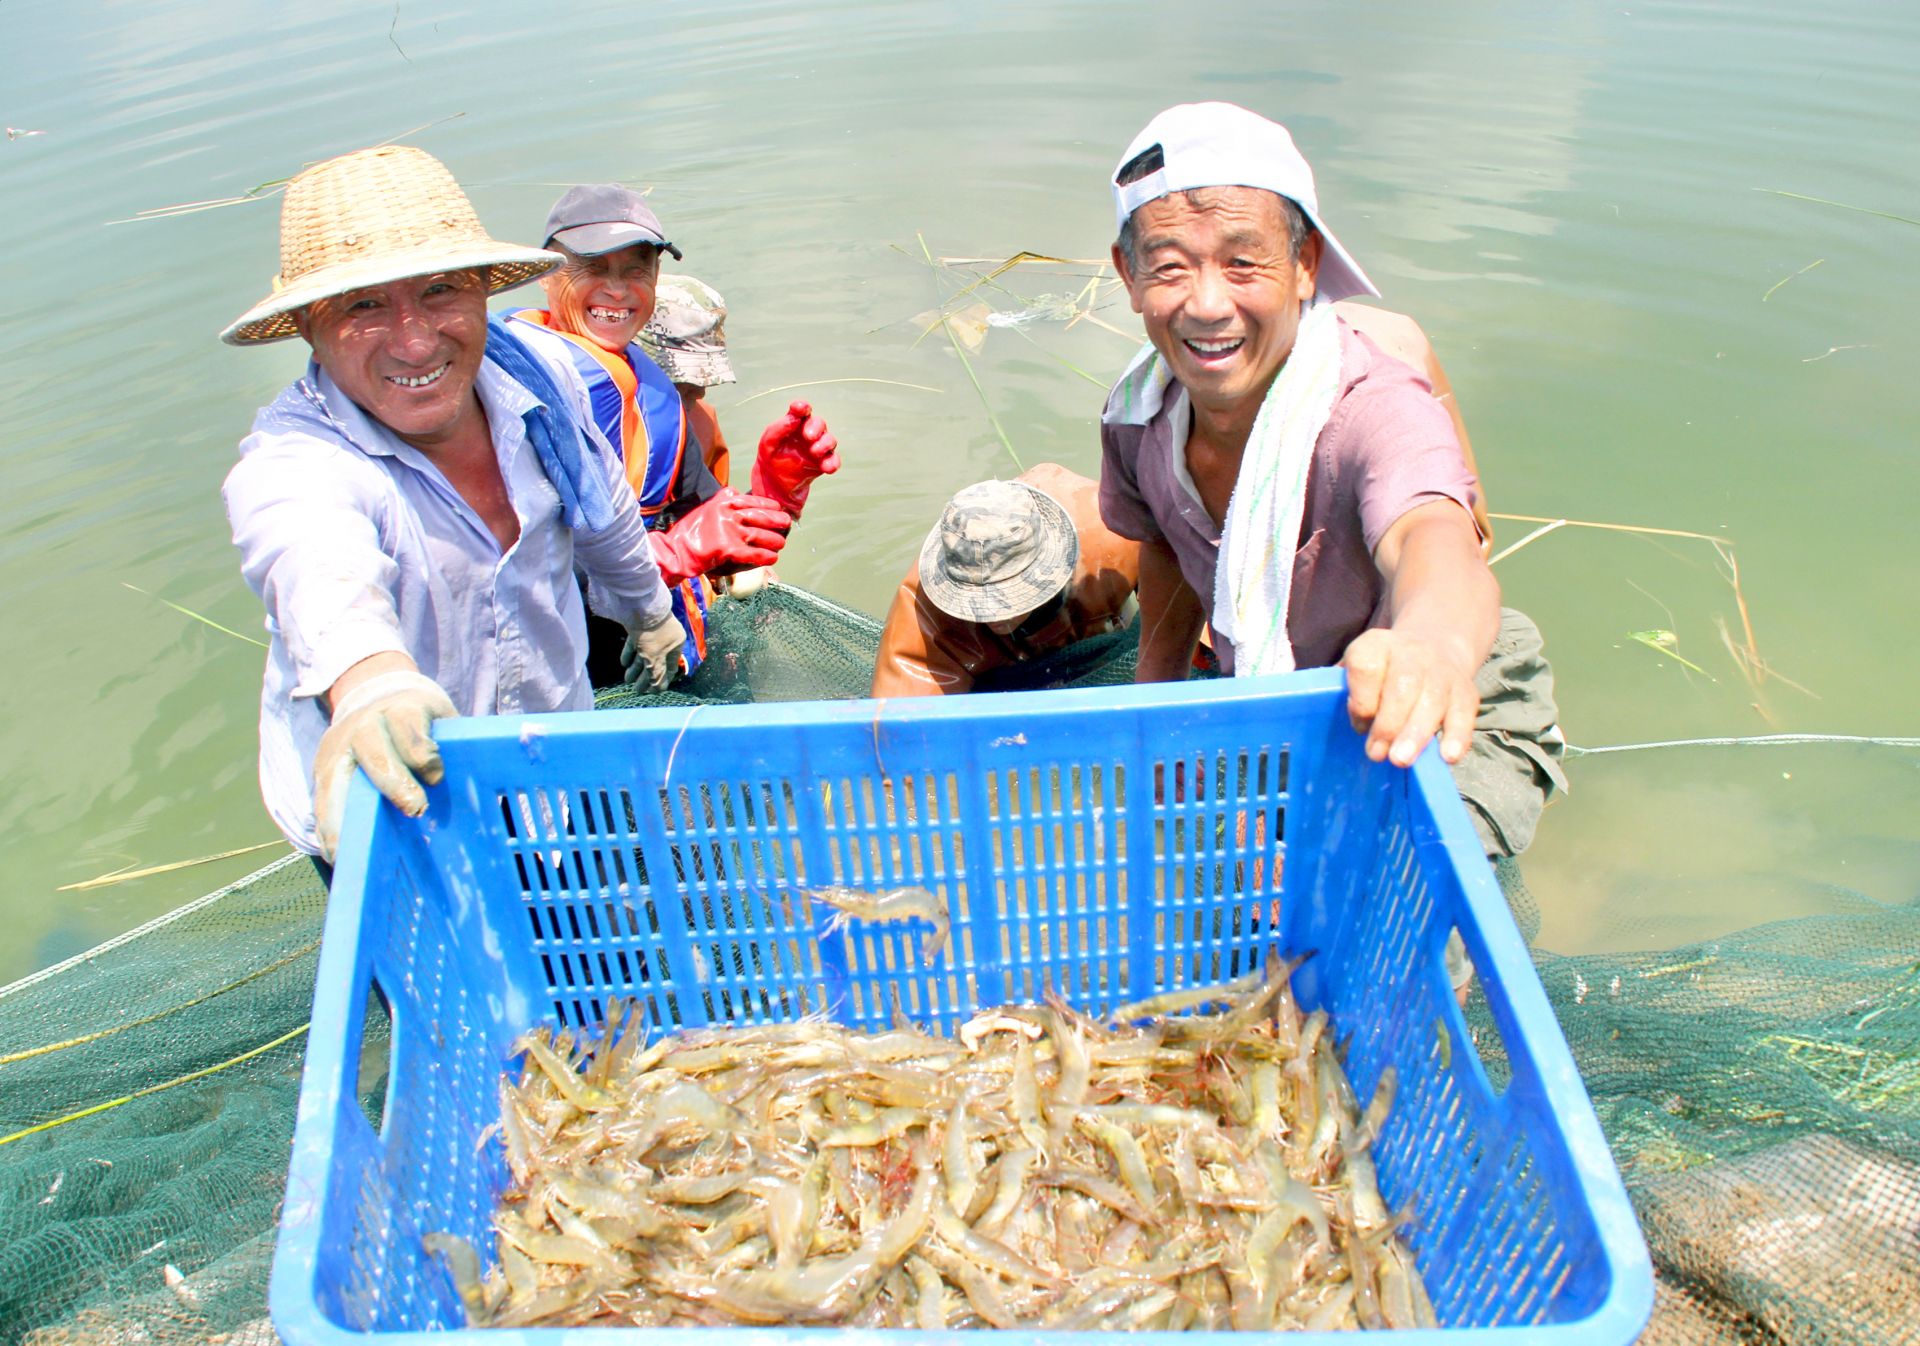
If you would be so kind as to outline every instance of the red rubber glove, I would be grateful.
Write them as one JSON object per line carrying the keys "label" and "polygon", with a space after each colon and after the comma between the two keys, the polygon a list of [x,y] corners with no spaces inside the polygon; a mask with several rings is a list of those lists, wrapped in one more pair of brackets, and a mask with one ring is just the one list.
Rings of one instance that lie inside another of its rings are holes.
{"label": "red rubber glove", "polygon": [[772,500],[723,488],[718,495],[695,508],[667,530],[650,532],[649,540],[664,582],[671,587],[697,575],[722,574],[736,570],[773,564],[785,542],[790,515]]}
{"label": "red rubber glove", "polygon": [[794,401],[782,418],[770,424],[761,436],[750,481],[754,493],[776,502],[795,519],[799,518],[814,479],[838,470],[837,441],[806,401]]}

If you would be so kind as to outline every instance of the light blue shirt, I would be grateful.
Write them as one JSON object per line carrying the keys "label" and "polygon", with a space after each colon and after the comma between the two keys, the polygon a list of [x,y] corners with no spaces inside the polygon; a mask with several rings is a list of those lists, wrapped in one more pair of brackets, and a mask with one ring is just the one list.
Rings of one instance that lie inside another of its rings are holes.
{"label": "light blue shirt", "polygon": [[[268,812],[295,847],[317,854],[311,786],[315,750],[330,721],[319,699],[349,667],[376,653],[402,651],[445,690],[461,715],[585,710],[591,707],[584,608],[575,577],[576,559],[593,583],[595,610],[632,628],[669,614],[670,598],[652,556],[643,518],[614,456],[585,413],[587,392],[570,369],[551,372],[569,394],[603,468],[614,483],[615,521],[600,534],[576,533],[562,522],[560,499],[527,438],[523,415],[537,400],[488,360],[475,381],[520,535],[504,554],[488,527],[428,457],[367,416],[314,364],[305,379],[315,397],[292,387],[258,416],[222,489],[245,579],[265,604],[270,642],[261,706],[260,782]],[[299,421],[271,413],[291,406]]]}

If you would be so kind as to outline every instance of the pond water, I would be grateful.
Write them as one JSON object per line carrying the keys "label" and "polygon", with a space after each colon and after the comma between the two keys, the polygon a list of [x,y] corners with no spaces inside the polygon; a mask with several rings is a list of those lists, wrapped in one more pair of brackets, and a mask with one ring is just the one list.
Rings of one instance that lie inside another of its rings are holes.
{"label": "pond water", "polygon": [[[217,490],[251,417],[300,367],[299,344],[240,351],[216,333],[264,292],[277,263],[277,199],[152,219],[140,212],[241,194],[343,150],[403,136],[447,161],[497,235],[532,242],[561,186],[611,178],[646,187],[694,272],[724,292],[739,382],[715,397],[733,440],[746,444],[801,382],[841,437],[846,469],[820,488],[780,573],[849,605],[878,612],[946,495],[1014,464],[1050,459],[1093,473],[1100,388],[1132,352],[1138,324],[1109,286],[1093,291],[1098,322],[1060,319],[1091,266],[1024,267],[981,295],[1003,314],[970,363],[915,322],[966,278],[933,258],[1104,258],[1112,230],[1106,175],[1130,136],[1162,105],[1206,97],[1242,102],[1288,123],[1317,169],[1325,215],[1396,306],[1421,320],[1452,373],[1496,511],[1706,535],[1728,544],[1766,678],[1742,670],[1719,630],[1747,639],[1725,561],[1701,539],[1566,526],[1499,561],[1505,593],[1545,630],[1569,738],[1584,746],[1781,733],[1886,736],[1920,733],[1914,706],[1915,311],[1920,308],[1919,8],[1898,0],[1810,8],[1792,3],[1222,3],[1197,12],[1119,1],[515,6],[423,0],[277,7],[226,0],[16,0],[1,10],[0,208],[0,596],[13,655],[0,715],[0,826],[10,864],[0,903],[0,982],[66,956],[246,872],[274,850],[107,887],[60,893],[61,884],[272,841],[254,775],[261,650],[172,607],[256,636],[261,612],[239,576]],[[1882,745],[1652,749],[1580,759],[1525,865],[1553,949],[1674,944],[1768,919],[1920,893],[1920,754]],[[1500,521],[1503,546],[1537,525]]]}

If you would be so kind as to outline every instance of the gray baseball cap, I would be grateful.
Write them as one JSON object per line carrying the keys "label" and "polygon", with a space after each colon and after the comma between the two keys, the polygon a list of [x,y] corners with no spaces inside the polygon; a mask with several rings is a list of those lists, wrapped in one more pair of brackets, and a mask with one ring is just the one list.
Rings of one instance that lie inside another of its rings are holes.
{"label": "gray baseball cap", "polygon": [[918,568],[922,591],[935,606],[949,615],[973,622],[1004,621],[1029,613],[1059,593],[1071,579],[1078,559],[1078,535],[1067,511],[1044,492],[1018,481],[987,481],[964,488],[952,498],[922,546]]}
{"label": "gray baseball cap", "polygon": [[652,244],[670,253],[677,260],[683,256],[679,249],[665,237],[657,217],[640,194],[614,183],[571,186],[554,206],[547,217],[545,247],[557,242],[579,256],[600,256],[639,243]]}

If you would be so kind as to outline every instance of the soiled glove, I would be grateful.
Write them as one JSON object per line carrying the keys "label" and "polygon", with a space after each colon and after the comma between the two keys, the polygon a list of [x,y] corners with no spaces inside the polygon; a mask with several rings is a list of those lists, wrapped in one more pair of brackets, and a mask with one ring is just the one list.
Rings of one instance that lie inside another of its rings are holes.
{"label": "soiled glove", "polygon": [[761,436],[750,479],[753,493],[776,502],[793,517],[798,519],[816,477],[838,471],[837,441],[806,401],[794,401],[782,418],[770,424]]}
{"label": "soiled glove", "polygon": [[772,564],[786,541],[786,531],[791,521],[788,513],[772,500],[723,488],[720,493],[689,512],[669,529],[649,533],[649,541],[664,581],[671,587],[697,575],[706,575]]}
{"label": "soiled glove", "polygon": [[670,611],[656,622],[630,630],[621,653],[625,684],[642,691],[664,688],[684,665],[682,650],[687,634]]}
{"label": "soiled glove", "polygon": [[437,784],[444,776],[443,763],[429,730],[433,720],[457,716],[457,710],[441,686],[417,671],[397,670],[376,675],[353,687],[332,710],[332,723],[318,745],[314,764],[316,832],[324,857],[331,863],[336,854],[353,767],[362,767],[378,791],[409,817],[418,817],[428,806],[422,784]]}

